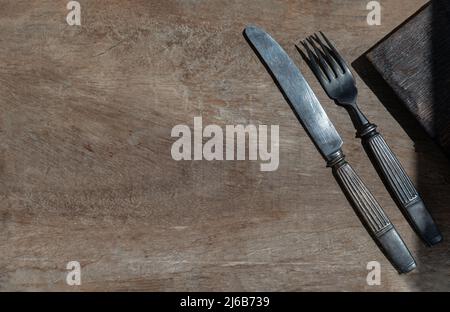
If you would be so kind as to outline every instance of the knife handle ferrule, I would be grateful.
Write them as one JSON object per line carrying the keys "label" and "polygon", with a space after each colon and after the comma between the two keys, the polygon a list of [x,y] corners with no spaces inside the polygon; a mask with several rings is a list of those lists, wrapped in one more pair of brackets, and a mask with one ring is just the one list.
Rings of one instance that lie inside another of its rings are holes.
{"label": "knife handle ferrule", "polygon": [[416,267],[415,261],[408,249],[393,225],[385,213],[366,186],[353,169],[347,162],[341,151],[336,157],[336,161],[329,161],[328,164],[332,169],[335,177],[362,222],[371,236],[388,259],[398,271],[400,273],[406,273],[412,270]]}
{"label": "knife handle ferrule", "polygon": [[375,125],[370,124],[369,131],[361,132],[359,136],[361,137],[363,146],[370,159],[394,200],[415,231],[427,245],[432,246],[442,241],[442,236],[432,217],[411,180],[403,168],[401,164],[384,139],[381,134],[377,132]]}

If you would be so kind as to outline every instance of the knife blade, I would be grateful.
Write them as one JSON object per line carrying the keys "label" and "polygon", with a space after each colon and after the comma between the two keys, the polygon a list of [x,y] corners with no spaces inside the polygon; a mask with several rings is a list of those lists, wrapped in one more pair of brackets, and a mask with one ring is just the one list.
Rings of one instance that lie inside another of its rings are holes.
{"label": "knife blade", "polygon": [[341,188],[367,230],[381,250],[399,273],[407,273],[416,267],[415,261],[407,247],[386,214],[363,182],[346,160],[342,149],[343,141],[339,135],[320,104],[317,98],[298,68],[279,44],[265,31],[255,26],[247,26],[244,31],[244,35],[272,76],[282,93],[313,142],[326,161]]}
{"label": "knife blade", "polygon": [[330,160],[332,155],[340,149],[343,143],[341,138],[335,129],[318,100],[316,96],[304,78],[300,71],[295,65],[291,59],[271,36],[257,27],[250,26],[245,29],[245,33],[248,38],[260,55],[276,80],[295,112],[300,121],[325,159]]}

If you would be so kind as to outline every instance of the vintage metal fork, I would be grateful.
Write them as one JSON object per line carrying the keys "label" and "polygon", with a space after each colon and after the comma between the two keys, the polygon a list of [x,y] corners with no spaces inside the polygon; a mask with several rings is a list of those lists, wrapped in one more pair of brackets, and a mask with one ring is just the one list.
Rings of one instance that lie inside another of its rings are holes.
{"label": "vintage metal fork", "polygon": [[354,77],[345,61],[324,34],[320,32],[320,36],[316,34],[301,42],[305,50],[306,54],[297,46],[298,50],[310,67],[330,98],[334,100],[337,104],[346,108],[357,131],[357,137],[361,138],[363,147],[395,201],[416,232],[429,246],[439,243],[442,239],[441,234],[419,194],[397,158],[378,131],[376,125],[370,123],[358,107],[356,103],[358,93]]}

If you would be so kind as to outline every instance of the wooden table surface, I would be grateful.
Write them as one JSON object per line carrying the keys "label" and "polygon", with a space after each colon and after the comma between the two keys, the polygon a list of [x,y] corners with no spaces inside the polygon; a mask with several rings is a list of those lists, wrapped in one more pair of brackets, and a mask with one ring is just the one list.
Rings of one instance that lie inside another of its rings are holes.
{"label": "wooden table surface", "polygon": [[[344,110],[331,103],[295,50],[294,43],[317,30],[322,30],[331,37],[349,62],[353,62],[423,5],[427,0],[383,0],[381,26],[369,26],[366,21],[368,0],[285,1],[265,0],[208,1],[176,0],[81,1],[81,27],[66,24],[66,1],[39,0],[0,0],[0,290],[102,291],[107,290],[180,291],[367,291],[450,290],[450,248],[448,240],[433,248],[424,247],[396,207],[366,156]],[[350,161],[389,215],[417,259],[418,268],[409,275],[398,275],[366,233],[333,177],[268,74],[241,34],[246,24],[256,24],[266,29],[283,45],[304,73],[345,142],[344,149]],[[194,116],[202,116],[204,125],[266,124],[280,125],[280,165],[276,172],[261,172],[257,161],[174,161],[171,156],[171,128],[178,124],[192,125]],[[358,78],[360,107],[379,128],[417,185],[446,238],[450,236],[450,161],[419,129],[412,136],[397,122],[379,98]],[[368,261],[381,262],[381,286],[368,286],[366,281]],[[66,285],[68,261],[79,261],[81,265],[81,286]]]}

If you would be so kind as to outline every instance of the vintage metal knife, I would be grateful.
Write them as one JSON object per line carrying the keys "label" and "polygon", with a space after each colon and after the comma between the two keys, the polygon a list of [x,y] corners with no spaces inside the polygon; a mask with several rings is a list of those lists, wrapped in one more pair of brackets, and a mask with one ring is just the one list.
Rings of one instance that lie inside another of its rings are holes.
{"label": "vintage metal knife", "polygon": [[325,159],[328,167],[332,168],[333,174],[371,236],[399,273],[405,273],[414,269],[416,265],[413,257],[388,217],[365,185],[345,159],[342,149],[342,140],[300,71],[283,49],[271,36],[261,29],[254,26],[248,26],[243,33],[274,79],[281,91],[319,151]]}

